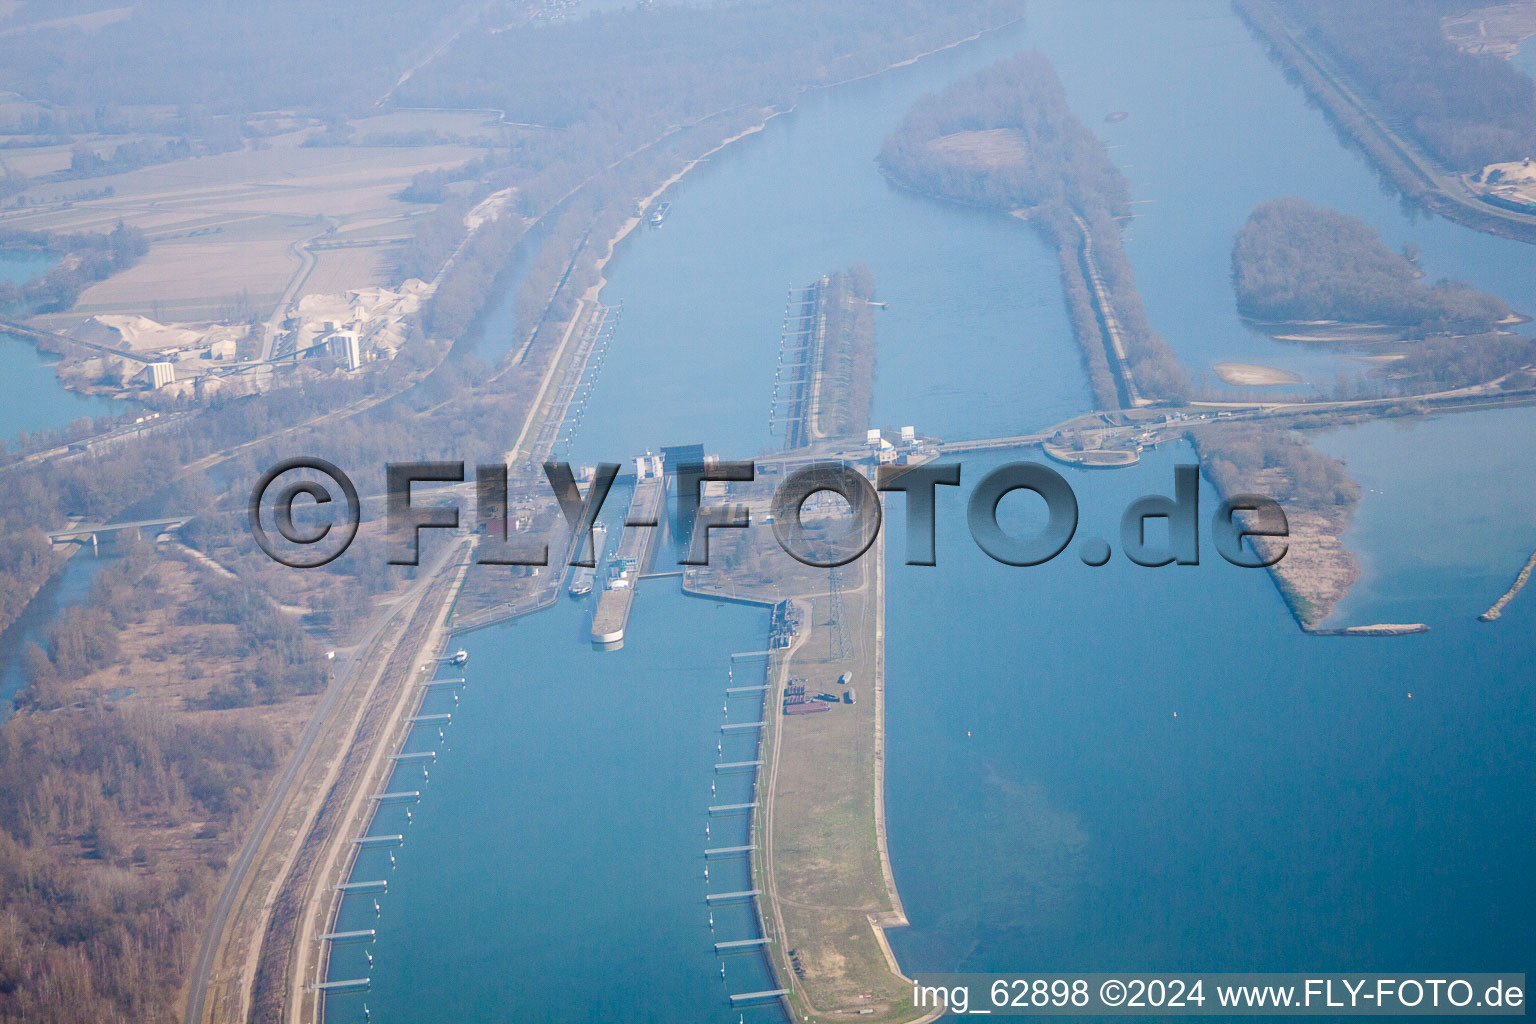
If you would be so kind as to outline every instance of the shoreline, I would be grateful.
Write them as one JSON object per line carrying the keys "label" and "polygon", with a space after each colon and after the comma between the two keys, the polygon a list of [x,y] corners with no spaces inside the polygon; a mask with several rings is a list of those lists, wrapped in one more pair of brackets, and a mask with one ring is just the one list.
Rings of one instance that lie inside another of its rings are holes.
{"label": "shoreline", "polygon": [[[374,786],[388,779],[394,768],[389,756],[399,751],[412,730],[409,719],[427,696],[427,690],[417,685],[420,670],[415,667],[424,657],[435,658],[451,636],[448,621],[470,564],[474,542],[461,546],[462,558],[449,557],[437,572],[453,569],[442,603],[432,612],[431,622],[421,640],[410,649],[402,689],[377,730],[375,744],[346,799],[345,815],[337,819],[324,843],[310,887],[324,886],[334,878],[337,884],[348,879],[359,851],[345,831],[346,824],[361,816],[361,809]],[[332,929],[342,904],[342,895],[332,889],[325,913],[318,913],[318,887],[303,899],[304,910],[291,947],[295,954],[290,966],[284,1019],[295,1023],[324,1020],[324,993],[311,989],[310,968],[314,969],[316,981],[322,980],[328,965],[329,949],[316,941],[319,934]],[[379,807],[372,807],[363,822],[361,834],[367,834]],[[357,733],[348,745],[348,755],[356,751]],[[381,676],[374,693],[389,682]],[[313,1001],[306,1016],[306,995]],[[424,609],[419,604],[412,619]]]}
{"label": "shoreline", "polygon": [[1299,78],[1303,89],[1329,119],[1404,196],[1434,214],[1470,229],[1536,245],[1536,216],[1502,210],[1470,193],[1458,194],[1448,182],[1462,179],[1423,153],[1417,141],[1400,137],[1383,120],[1322,57],[1310,49],[1267,0],[1234,0],[1234,10],[1275,62]]}
{"label": "shoreline", "polygon": [[1481,622],[1492,622],[1498,620],[1501,616],[1505,607],[1523,590],[1536,567],[1536,552],[1533,552],[1517,575],[1510,587],[1484,612],[1478,617]]}
{"label": "shoreline", "polygon": [[[565,325],[562,338],[551,358],[539,396],[535,398],[518,440],[509,455],[514,455],[540,418],[538,414],[548,385],[566,360],[568,344],[589,304],[595,303],[608,281],[605,272],[619,246],[644,221],[643,211],[707,159],[736,142],[763,131],[771,120],[796,111],[799,102],[770,112],[759,121],[725,139],[695,157],[653,190],[639,206],[640,212],[629,217],[608,240],[602,254],[595,260],[596,279],[578,300],[576,312]],[[298,953],[297,967],[285,981],[284,1019],[296,1022],[303,1020],[323,1020],[323,995],[305,988],[305,977],[311,966],[324,969],[325,951],[321,950],[310,963],[309,950],[320,921],[313,892],[304,902],[302,922],[289,948]],[[929,56],[952,49],[1022,21],[1015,18],[861,75],[815,87],[805,92],[829,89],[874,77],[913,64]],[[881,744],[876,773],[880,857],[887,881],[888,896],[899,914],[901,906],[890,868],[883,823],[883,692],[877,697],[881,718],[878,729]],[[451,635],[450,620],[453,602],[463,581],[463,566],[452,584],[449,600],[436,612],[436,621],[411,661],[412,665],[438,637]],[[379,766],[385,745],[376,748],[353,790],[344,797],[350,811],[367,795],[366,781]],[[328,876],[338,871],[337,854],[343,840],[339,829],[325,841],[326,854],[313,865],[317,874]],[[413,688],[404,693],[383,726],[383,735],[395,735],[409,698]],[[315,826],[319,823],[317,816],[295,845],[283,876],[285,884]],[[893,971],[900,975],[882,930],[896,924],[893,920],[879,924],[871,917],[871,925]],[[356,749],[356,735],[342,749],[337,764],[339,769]],[[340,867],[343,879],[356,853],[347,842],[345,862]],[[341,901],[333,897],[323,920],[332,921]],[[262,931],[262,940],[258,948],[274,936],[268,919]],[[309,1018],[302,1013],[308,995],[314,997]],[[883,631],[883,591],[877,615]],[[358,712],[359,724],[366,716],[369,699]],[[918,1019],[927,1022],[937,1018],[934,1013]],[[883,666],[879,688],[883,691]],[[883,636],[880,649],[883,660]]]}
{"label": "shoreline", "polygon": [[[615,255],[617,246],[644,220],[643,212],[669,189],[678,183],[699,164],[734,143],[764,130],[770,122],[782,116],[793,114],[799,107],[798,97],[795,102],[781,109],[773,109],[757,123],[724,140],[693,159],[638,203],[639,213],[632,215],[608,241],[605,254],[594,263],[598,279],[581,295],[583,300],[596,301],[602,290],[609,283],[603,271]],[[930,49],[863,74],[805,89],[801,95],[830,90],[871,79],[917,63],[924,59],[980,39],[986,35],[1004,30],[1025,20],[1022,16],[978,31],[966,37]]]}
{"label": "shoreline", "polygon": [[[452,557],[460,549],[455,545],[419,583],[419,591],[379,611],[377,621],[354,646],[346,674],[308,727],[318,737],[322,729],[330,739],[298,753],[287,770],[297,785],[275,794],[265,813],[272,821],[241,856],[250,862],[229,902],[228,914],[205,937],[204,960],[191,972],[192,998],[183,1016],[185,1024],[232,1020],[299,1020],[299,1004],[291,1001],[291,992],[310,996],[305,977],[292,969],[311,952],[314,908],[306,894],[316,882],[323,852],[351,817],[351,800],[367,794],[362,784],[348,788],[360,771],[369,778],[369,746],[393,726],[392,703],[413,695],[414,687],[403,687],[400,695],[388,692],[393,680],[400,678],[402,657],[406,682],[415,682],[414,666],[421,655],[423,616],[442,618],[451,601],[434,608],[448,572],[466,565]],[[447,593],[450,598],[457,592],[457,580]]]}

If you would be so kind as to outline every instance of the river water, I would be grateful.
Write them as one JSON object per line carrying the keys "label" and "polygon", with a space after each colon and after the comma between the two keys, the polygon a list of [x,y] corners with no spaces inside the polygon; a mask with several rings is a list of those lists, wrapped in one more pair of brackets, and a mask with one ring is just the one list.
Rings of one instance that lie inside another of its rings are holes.
{"label": "river water", "polygon": [[12,624],[0,633],[0,724],[14,712],[14,698],[27,682],[23,666],[24,653],[31,643],[47,649],[49,628],[61,612],[85,596],[97,572],[111,561],[111,555],[106,553],[98,555],[83,549],[75,553],[35,595]]}
{"label": "river water", "polygon": [[[0,379],[5,382],[6,400],[0,407],[0,440],[10,441],[19,433],[66,426],[78,418],[117,415],[127,411],[126,407],[109,399],[81,395],[66,389],[59,383],[54,370],[55,358],[40,352],[31,341],[0,332]],[[22,283],[48,270],[57,257],[45,254],[0,253],[0,280]]]}
{"label": "river water", "polygon": [[[1366,492],[1350,535],[1367,570],[1339,621],[1428,621],[1431,633],[1389,640],[1302,637],[1266,574],[1227,566],[1206,543],[1200,567],[1084,566],[1071,552],[1038,569],[1008,569],[981,556],[963,528],[963,496],[1002,455],[965,460],[961,493],[940,492],[938,568],[901,565],[902,509],[890,512],[887,801],[893,866],[912,926],[889,936],[905,970],[1529,970],[1536,966],[1530,850],[1535,847],[1532,595],[1516,600],[1496,625],[1476,622],[1533,548],[1532,412],[1523,410],[1339,429],[1317,443],[1345,458]],[[694,441],[734,458],[777,446],[767,416],[785,291],[856,260],[870,264],[882,299],[874,422],[950,437],[1023,433],[1090,407],[1049,250],[1016,221],[905,194],[883,182],[873,162],[881,139],[915,98],[1020,48],[1039,45],[1057,64],[1078,113],[1111,143],[1141,202],[1128,244],[1151,318],[1197,377],[1223,358],[1289,367],[1325,388],[1351,361],[1253,336],[1237,320],[1227,273],[1232,235],[1257,201],[1293,193],[1362,216],[1393,246],[1415,239],[1431,272],[1468,279],[1536,313],[1536,250],[1406,214],[1220,3],[1059,3],[1035,4],[1030,23],[875,79],[818,94],[684,179],[665,225],[635,233],[612,262],[604,302],[625,304],[622,321],[576,439],[573,459],[621,461],[643,447]],[[726,995],[769,985],[758,957],[716,958],[710,942],[755,934],[744,908],[717,911],[712,935],[703,893],[746,887],[744,865],[703,869],[702,850],[725,830],[704,808],[742,796],[745,779],[709,793],[730,652],[762,647],[763,612],[681,596],[669,580],[644,583],[624,649],[600,654],[585,643],[590,607],[575,603],[466,637],[470,681],[425,787],[420,768],[402,768],[392,788],[424,789],[411,824],[389,809],[373,831],[408,835],[392,869],[385,852],[368,852],[353,878],[390,878],[387,897],[348,898],[342,927],[379,927],[370,994],[331,999],[332,1020],[357,1020],[366,1001],[377,1020],[730,1020]],[[1175,446],[1124,472],[1068,472],[1084,513],[1079,536],[1116,538],[1118,514],[1136,495],[1171,491],[1173,465],[1194,456]],[[331,978],[368,974],[362,948],[339,949]],[[411,742],[438,745],[436,727],[421,727]]]}
{"label": "river water", "polygon": [[[80,395],[64,388],[56,378],[54,358],[41,353],[31,341],[0,332],[0,381],[4,381],[5,401],[0,404],[0,441],[9,442],[21,433],[63,427],[79,418],[121,414],[123,406],[108,399]],[[70,560],[37,594],[13,624],[0,634],[0,723],[13,712],[13,697],[25,685],[21,657],[28,644],[46,645],[48,626],[60,610],[82,597],[102,562],[88,554]],[[48,254],[0,253],[0,280],[19,284],[47,271],[57,259]]]}

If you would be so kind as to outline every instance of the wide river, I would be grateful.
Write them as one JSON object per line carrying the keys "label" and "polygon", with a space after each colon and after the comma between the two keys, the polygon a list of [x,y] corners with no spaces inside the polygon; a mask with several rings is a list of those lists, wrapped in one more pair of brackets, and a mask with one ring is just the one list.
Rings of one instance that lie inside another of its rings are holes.
{"label": "wide river", "polygon": [[[1431,633],[1391,640],[1302,637],[1266,574],[1229,567],[1205,543],[1202,566],[1147,571],[1118,558],[1096,571],[1069,554],[1040,569],[1007,569],[979,554],[962,525],[965,493],[1000,457],[966,459],[960,493],[940,496],[938,568],[901,565],[902,509],[890,512],[887,801],[893,866],[912,926],[889,936],[904,970],[1536,970],[1536,797],[1535,596],[1524,594],[1495,625],[1476,622],[1536,544],[1531,410],[1340,429],[1317,442],[1345,459],[1366,493],[1350,535],[1367,573],[1337,617],[1344,622],[1427,621]],[[1058,3],[1035,4],[1028,24],[870,80],[821,93],[699,169],[673,191],[666,224],[637,233],[613,261],[604,300],[625,310],[576,439],[574,459],[619,461],[648,446],[697,441],[731,458],[777,446],[767,419],[785,290],[858,260],[873,268],[881,299],[875,421],[951,438],[1022,433],[1090,407],[1050,252],[1019,222],[902,193],[883,181],[873,161],[882,139],[914,99],[1018,49],[1039,46],[1055,61],[1080,116],[1112,145],[1140,203],[1128,244],[1151,319],[1197,377],[1223,359],[1289,366],[1323,388],[1356,363],[1255,337],[1237,321],[1227,276],[1231,237],[1256,202],[1292,193],[1362,216],[1392,244],[1417,240],[1431,273],[1465,278],[1536,314],[1536,250],[1406,214],[1219,1]],[[395,1021],[729,1021],[728,995],[770,985],[757,956],[716,957],[711,942],[757,934],[744,907],[707,909],[704,893],[749,888],[744,864],[704,864],[705,845],[730,845],[745,822],[707,817],[706,807],[744,799],[749,782],[712,773],[751,742],[719,733],[726,685],[752,683],[761,663],[729,656],[763,647],[764,612],[680,596],[671,580],[645,583],[623,650],[597,653],[585,642],[591,606],[576,603],[462,638],[472,657],[461,702],[435,694],[452,727],[420,727],[412,748],[442,750],[426,781],[419,766],[401,769],[393,787],[423,790],[421,805],[382,814],[373,831],[407,834],[403,849],[367,852],[353,877],[390,879],[387,896],[348,898],[341,927],[378,927],[374,946],[338,948],[331,978],[373,977],[372,992],[332,998],[331,1019]],[[1176,447],[1151,453],[1136,470],[1069,474],[1083,513],[1080,536],[1116,538],[1118,514],[1136,495],[1171,491],[1172,466],[1193,456]],[[729,721],[757,713],[736,700]]]}
{"label": "wide river", "polygon": [[[32,342],[0,331],[0,380],[5,380],[6,400],[0,407],[0,439],[8,443],[20,433],[63,427],[80,418],[119,415],[129,411],[130,405],[109,399],[82,395],[64,388],[57,378],[54,366],[56,357],[40,352]],[[46,254],[0,253],[0,280],[20,284],[47,271],[57,258]]]}

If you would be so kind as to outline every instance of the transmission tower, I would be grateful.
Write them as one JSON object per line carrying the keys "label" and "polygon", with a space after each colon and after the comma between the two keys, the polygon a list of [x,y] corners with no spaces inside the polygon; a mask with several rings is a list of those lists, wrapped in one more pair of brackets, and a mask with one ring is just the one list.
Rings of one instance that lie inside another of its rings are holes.
{"label": "transmission tower", "polygon": [[834,631],[833,640],[833,655],[838,660],[847,660],[853,656],[845,625],[841,575],[840,567],[833,567],[829,573],[830,596],[830,620]]}

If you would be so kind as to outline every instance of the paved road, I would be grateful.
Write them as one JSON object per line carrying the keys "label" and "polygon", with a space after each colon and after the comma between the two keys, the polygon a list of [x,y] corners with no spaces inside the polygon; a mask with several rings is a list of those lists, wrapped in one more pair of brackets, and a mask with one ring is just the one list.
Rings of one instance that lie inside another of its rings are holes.
{"label": "paved road", "polygon": [[262,349],[259,362],[266,363],[272,359],[274,347],[283,322],[300,289],[306,281],[317,260],[308,246],[335,229],[337,223],[327,217],[325,230],[292,244],[291,250],[301,258],[300,268],[291,279],[274,311],[263,326]]}
{"label": "paved road", "polygon": [[231,912],[246,878],[316,739],[343,692],[396,611],[413,600],[434,581],[450,559],[461,550],[458,545],[447,546],[429,572],[424,573],[400,601],[376,613],[372,624],[354,647],[344,652],[338,649],[332,681],[266,801],[232,868],[205,928],[197,956],[190,974],[187,1003],[184,1018],[185,1024],[202,1024],[208,988],[219,949]]}

